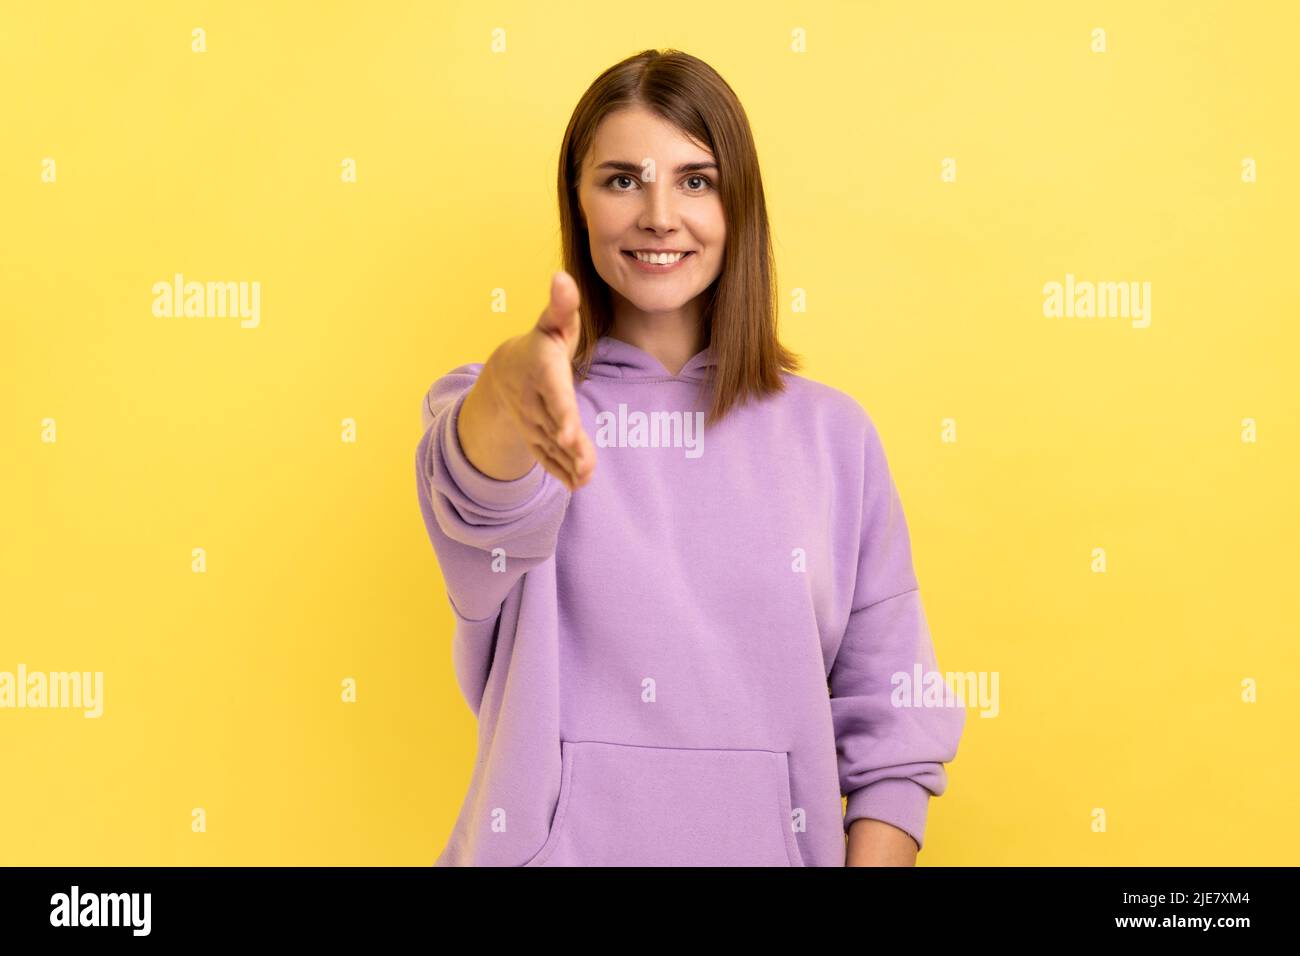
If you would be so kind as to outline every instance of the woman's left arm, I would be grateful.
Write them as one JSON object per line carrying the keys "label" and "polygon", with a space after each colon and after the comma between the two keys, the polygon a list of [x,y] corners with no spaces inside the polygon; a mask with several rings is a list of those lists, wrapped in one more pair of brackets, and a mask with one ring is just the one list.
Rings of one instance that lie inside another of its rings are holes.
{"label": "woman's left arm", "polygon": [[899,491],[893,480],[879,433],[863,410],[862,521],[858,540],[836,557],[841,561],[857,561],[847,625],[831,664],[828,681],[841,793],[846,799],[844,824],[847,865],[912,865],[923,842],[930,798],[945,793],[947,783],[946,763],[954,759],[964,727],[965,707],[953,696],[938,665],[912,558],[910,537]]}

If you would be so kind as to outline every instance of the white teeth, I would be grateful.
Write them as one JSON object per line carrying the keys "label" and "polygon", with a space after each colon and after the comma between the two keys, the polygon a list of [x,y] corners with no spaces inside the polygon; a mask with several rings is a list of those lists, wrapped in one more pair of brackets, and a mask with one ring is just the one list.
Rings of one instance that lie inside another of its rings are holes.
{"label": "white teeth", "polygon": [[669,264],[674,263],[683,258],[686,253],[667,253],[657,254],[653,253],[633,252],[633,255],[640,261],[655,264]]}

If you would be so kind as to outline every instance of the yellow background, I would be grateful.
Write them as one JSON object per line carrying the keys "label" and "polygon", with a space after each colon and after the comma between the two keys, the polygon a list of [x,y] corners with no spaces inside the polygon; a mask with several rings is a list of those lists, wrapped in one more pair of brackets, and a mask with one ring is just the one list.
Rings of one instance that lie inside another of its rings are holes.
{"label": "yellow background", "polygon": [[[594,3],[8,3],[0,23],[3,530],[0,669],[104,671],[104,717],[57,710],[0,711],[0,864],[431,864],[450,830],[470,776],[476,729],[450,669],[450,610],[418,510],[414,469],[420,402],[432,380],[534,322],[559,259],[554,176],[559,139],[578,96],[603,68],[645,47],[678,47],[711,62],[738,92],[755,130],[778,250],[782,337],[807,359],[805,374],[855,394],[880,427],[911,525],[916,565],[942,669],[999,672],[1000,716],[971,712],[946,795],[932,801],[923,864],[1286,864],[1297,858],[1297,563],[1300,418],[1297,239],[1300,145],[1295,6],[1283,3],[799,3],[676,6]],[[262,324],[152,316],[152,284],[179,271],[194,281],[260,281]],[[1065,278],[1152,282],[1152,322],[1044,318],[1042,286]],[[208,572],[191,572],[193,547],[207,549]],[[1242,419],[1258,421],[1258,443],[1241,442]],[[1242,158],[1257,160],[1258,182],[1241,182]],[[358,681],[358,703],[339,701],[346,677]],[[39,440],[44,418],[57,420],[58,443]],[[1107,573],[1092,573],[1092,548],[1106,548]],[[207,832],[191,832],[192,808],[207,810]],[[490,311],[495,288],[507,290],[508,313]],[[343,158],[356,158],[358,182],[342,182]],[[343,419],[357,420],[357,443],[340,440]],[[957,160],[957,181],[940,181],[943,158]],[[207,53],[191,52],[193,28],[206,30]],[[958,441],[940,441],[943,419],[957,421]],[[1245,678],[1258,682],[1258,702],[1241,702]],[[40,181],[43,159],[56,160],[57,182]],[[1090,50],[1095,27],[1106,29],[1106,53]],[[794,288],[807,291],[807,312],[790,309]]]}

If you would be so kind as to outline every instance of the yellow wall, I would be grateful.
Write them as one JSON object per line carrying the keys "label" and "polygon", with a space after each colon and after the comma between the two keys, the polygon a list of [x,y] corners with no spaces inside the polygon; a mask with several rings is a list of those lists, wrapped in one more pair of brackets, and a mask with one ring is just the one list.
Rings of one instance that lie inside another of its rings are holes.
{"label": "yellow wall", "polygon": [[[1278,3],[796,3],[661,7],[599,3],[10,4],[0,25],[0,400],[4,484],[0,670],[102,671],[104,712],[0,709],[0,864],[431,864],[449,831],[468,782],[476,730],[450,670],[450,612],[416,503],[418,405],[432,380],[534,321],[558,258],[554,182],[557,145],[577,97],[603,68],[644,47],[678,47],[710,61],[740,94],[755,128],[777,243],[783,337],[807,359],[806,374],[857,395],[880,426],[911,524],[917,568],[942,669],[999,674],[999,715],[971,713],[946,796],[933,801],[923,864],[1279,864],[1296,862],[1297,562],[1300,412],[1296,221],[1300,179],[1294,7]],[[260,282],[260,321],[155,317],[152,286],[179,273],[191,280]],[[1044,284],[1075,280],[1150,282],[1151,321],[1044,317]],[[506,289],[509,312],[491,312],[492,290]],[[344,679],[357,681],[357,703],[340,702]]]}

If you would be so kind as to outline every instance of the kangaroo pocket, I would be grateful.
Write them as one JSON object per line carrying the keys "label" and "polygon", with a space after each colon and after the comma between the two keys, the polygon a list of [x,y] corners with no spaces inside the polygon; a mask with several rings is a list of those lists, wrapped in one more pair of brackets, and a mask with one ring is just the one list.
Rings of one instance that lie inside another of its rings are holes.
{"label": "kangaroo pocket", "polygon": [[562,770],[560,791],[546,842],[525,866],[803,866],[793,827],[787,752],[749,749],[693,749],[650,747],[595,741],[561,741]]}

